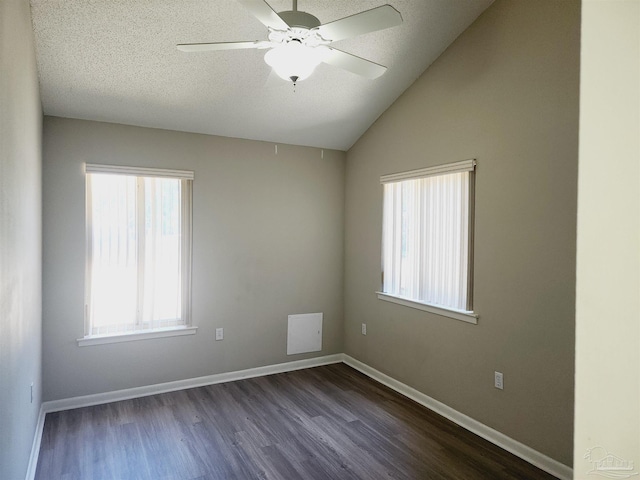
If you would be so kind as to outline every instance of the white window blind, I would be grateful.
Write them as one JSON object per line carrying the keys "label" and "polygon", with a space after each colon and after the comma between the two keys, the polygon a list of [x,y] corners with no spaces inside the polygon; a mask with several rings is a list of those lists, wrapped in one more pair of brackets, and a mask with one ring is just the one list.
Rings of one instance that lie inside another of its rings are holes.
{"label": "white window blind", "polygon": [[472,312],[472,298],[473,180],[475,161],[470,160],[451,164],[380,177],[384,187],[383,226],[383,279],[382,292],[417,302],[465,312]]}
{"label": "white window blind", "polygon": [[193,173],[184,171],[120,167],[86,164],[87,261],[86,288],[86,336],[115,335],[156,330],[190,325],[191,219],[191,188]]}

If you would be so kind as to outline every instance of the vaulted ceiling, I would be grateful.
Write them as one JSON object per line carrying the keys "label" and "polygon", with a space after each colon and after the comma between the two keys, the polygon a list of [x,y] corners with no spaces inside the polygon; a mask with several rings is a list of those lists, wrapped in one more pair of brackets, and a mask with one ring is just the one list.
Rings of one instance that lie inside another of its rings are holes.
{"label": "vaulted ceiling", "polygon": [[[371,125],[494,0],[299,0],[297,8],[315,15],[322,24],[388,3],[401,13],[404,22],[398,26],[335,42],[332,46],[389,67],[385,74],[373,81],[327,64],[320,64],[311,77],[294,86],[276,76],[264,61],[265,50],[240,50],[187,53],[176,50],[177,43],[267,40],[268,29],[235,0],[31,0],[41,94],[44,113],[49,115],[293,144],[347,150]],[[275,11],[292,10],[291,0],[266,0]]]}

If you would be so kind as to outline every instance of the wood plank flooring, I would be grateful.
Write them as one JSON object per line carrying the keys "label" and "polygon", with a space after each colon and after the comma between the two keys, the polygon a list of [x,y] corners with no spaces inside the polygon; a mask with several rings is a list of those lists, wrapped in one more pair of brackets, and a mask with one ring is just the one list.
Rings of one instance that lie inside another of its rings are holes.
{"label": "wood plank flooring", "polygon": [[312,480],[443,479],[532,479],[549,479],[553,477],[343,364],[315,368],[48,414],[46,418],[36,476],[36,480],[187,480],[308,479]]}

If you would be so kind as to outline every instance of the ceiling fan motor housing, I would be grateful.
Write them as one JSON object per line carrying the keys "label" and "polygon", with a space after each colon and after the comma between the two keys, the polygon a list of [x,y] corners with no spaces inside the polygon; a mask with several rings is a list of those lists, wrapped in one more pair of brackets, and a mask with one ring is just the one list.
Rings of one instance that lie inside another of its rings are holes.
{"label": "ceiling fan motor housing", "polygon": [[283,20],[291,27],[296,27],[310,29],[320,26],[321,24],[318,18],[308,13],[301,11],[287,11],[279,12],[278,15]]}

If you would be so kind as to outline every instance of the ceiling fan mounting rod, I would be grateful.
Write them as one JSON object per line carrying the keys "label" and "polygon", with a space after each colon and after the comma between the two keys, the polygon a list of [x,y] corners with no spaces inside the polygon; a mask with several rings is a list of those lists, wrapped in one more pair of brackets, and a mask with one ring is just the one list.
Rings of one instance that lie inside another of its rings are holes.
{"label": "ceiling fan mounting rod", "polygon": [[297,11],[297,0],[292,0],[292,11]]}

